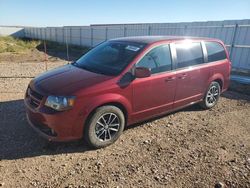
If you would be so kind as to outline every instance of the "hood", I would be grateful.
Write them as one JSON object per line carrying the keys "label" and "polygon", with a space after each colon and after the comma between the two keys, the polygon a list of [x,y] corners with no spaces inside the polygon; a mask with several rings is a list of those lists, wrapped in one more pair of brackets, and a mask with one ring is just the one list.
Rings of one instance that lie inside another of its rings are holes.
{"label": "hood", "polygon": [[74,66],[69,64],[49,71],[42,74],[31,81],[30,86],[32,88],[46,95],[70,95],[77,91],[81,89],[83,89],[105,81],[112,78],[111,76],[101,75],[103,74],[97,74]]}

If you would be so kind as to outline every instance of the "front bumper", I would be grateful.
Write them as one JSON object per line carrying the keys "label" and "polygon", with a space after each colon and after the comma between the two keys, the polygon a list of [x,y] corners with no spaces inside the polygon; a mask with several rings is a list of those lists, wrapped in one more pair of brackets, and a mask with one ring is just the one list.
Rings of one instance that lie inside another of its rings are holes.
{"label": "front bumper", "polygon": [[82,122],[80,118],[77,118],[76,113],[73,111],[68,111],[51,114],[47,113],[45,113],[39,108],[34,109],[29,103],[27,97],[24,101],[26,109],[26,113],[27,119],[28,122],[35,131],[40,135],[46,139],[50,141],[63,142],[81,139],[83,131],[82,132],[83,126]]}

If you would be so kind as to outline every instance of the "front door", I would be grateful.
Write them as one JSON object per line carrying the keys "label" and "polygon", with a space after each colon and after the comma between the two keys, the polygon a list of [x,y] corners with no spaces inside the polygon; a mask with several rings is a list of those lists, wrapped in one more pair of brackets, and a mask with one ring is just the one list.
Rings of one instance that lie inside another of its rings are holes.
{"label": "front door", "polygon": [[176,77],[175,73],[172,69],[172,60],[170,50],[170,48],[168,44],[159,46],[152,48],[136,65],[136,67],[148,67],[151,71],[151,76],[146,78],[138,78],[134,80],[132,84],[133,88],[133,115],[134,121],[140,121],[146,117],[150,117],[172,109],[173,108],[173,104],[175,92],[176,82]]}

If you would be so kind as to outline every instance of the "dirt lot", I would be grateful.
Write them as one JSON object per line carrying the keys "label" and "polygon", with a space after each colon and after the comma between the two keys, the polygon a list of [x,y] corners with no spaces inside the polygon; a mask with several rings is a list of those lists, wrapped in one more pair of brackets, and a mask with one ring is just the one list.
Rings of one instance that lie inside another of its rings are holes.
{"label": "dirt lot", "polygon": [[[213,187],[219,182],[229,187],[250,187],[250,96],[245,95],[230,91],[224,94],[215,109],[205,111],[197,106],[192,106],[172,114],[128,128],[117,142],[111,146],[100,150],[91,150],[82,142],[51,144],[39,137],[29,126],[25,118],[23,99],[24,92],[31,77],[45,71],[42,52],[35,51],[22,55],[4,54],[0,55],[0,76],[5,78],[0,78],[0,183],[0,187]],[[51,68],[68,63],[64,60],[51,57],[48,67]],[[15,76],[24,78],[9,78]]]}

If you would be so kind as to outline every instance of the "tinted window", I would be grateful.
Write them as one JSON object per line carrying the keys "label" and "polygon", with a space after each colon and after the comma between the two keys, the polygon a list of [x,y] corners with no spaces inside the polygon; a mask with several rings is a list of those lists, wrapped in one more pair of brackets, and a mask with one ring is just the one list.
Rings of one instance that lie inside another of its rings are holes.
{"label": "tinted window", "polygon": [[221,60],[226,59],[226,54],[224,49],[222,45],[216,42],[205,42],[206,50],[207,48],[208,58],[208,62],[218,61]]}
{"label": "tinted window", "polygon": [[171,70],[172,68],[171,54],[170,53],[169,45],[163,45],[165,46],[160,46],[153,49],[144,56],[136,66],[139,67],[146,67],[150,69],[152,73],[157,73]]}
{"label": "tinted window", "polygon": [[175,44],[177,56],[177,68],[187,67],[190,66],[204,63],[204,61],[202,49],[201,44],[198,42],[192,42],[194,43],[189,42],[185,42],[183,43],[177,43]]}
{"label": "tinted window", "polygon": [[143,49],[145,45],[144,44],[127,42],[110,41],[102,43],[93,49],[76,61],[73,65],[88,70],[92,72],[108,75],[118,75],[135,57]]}

